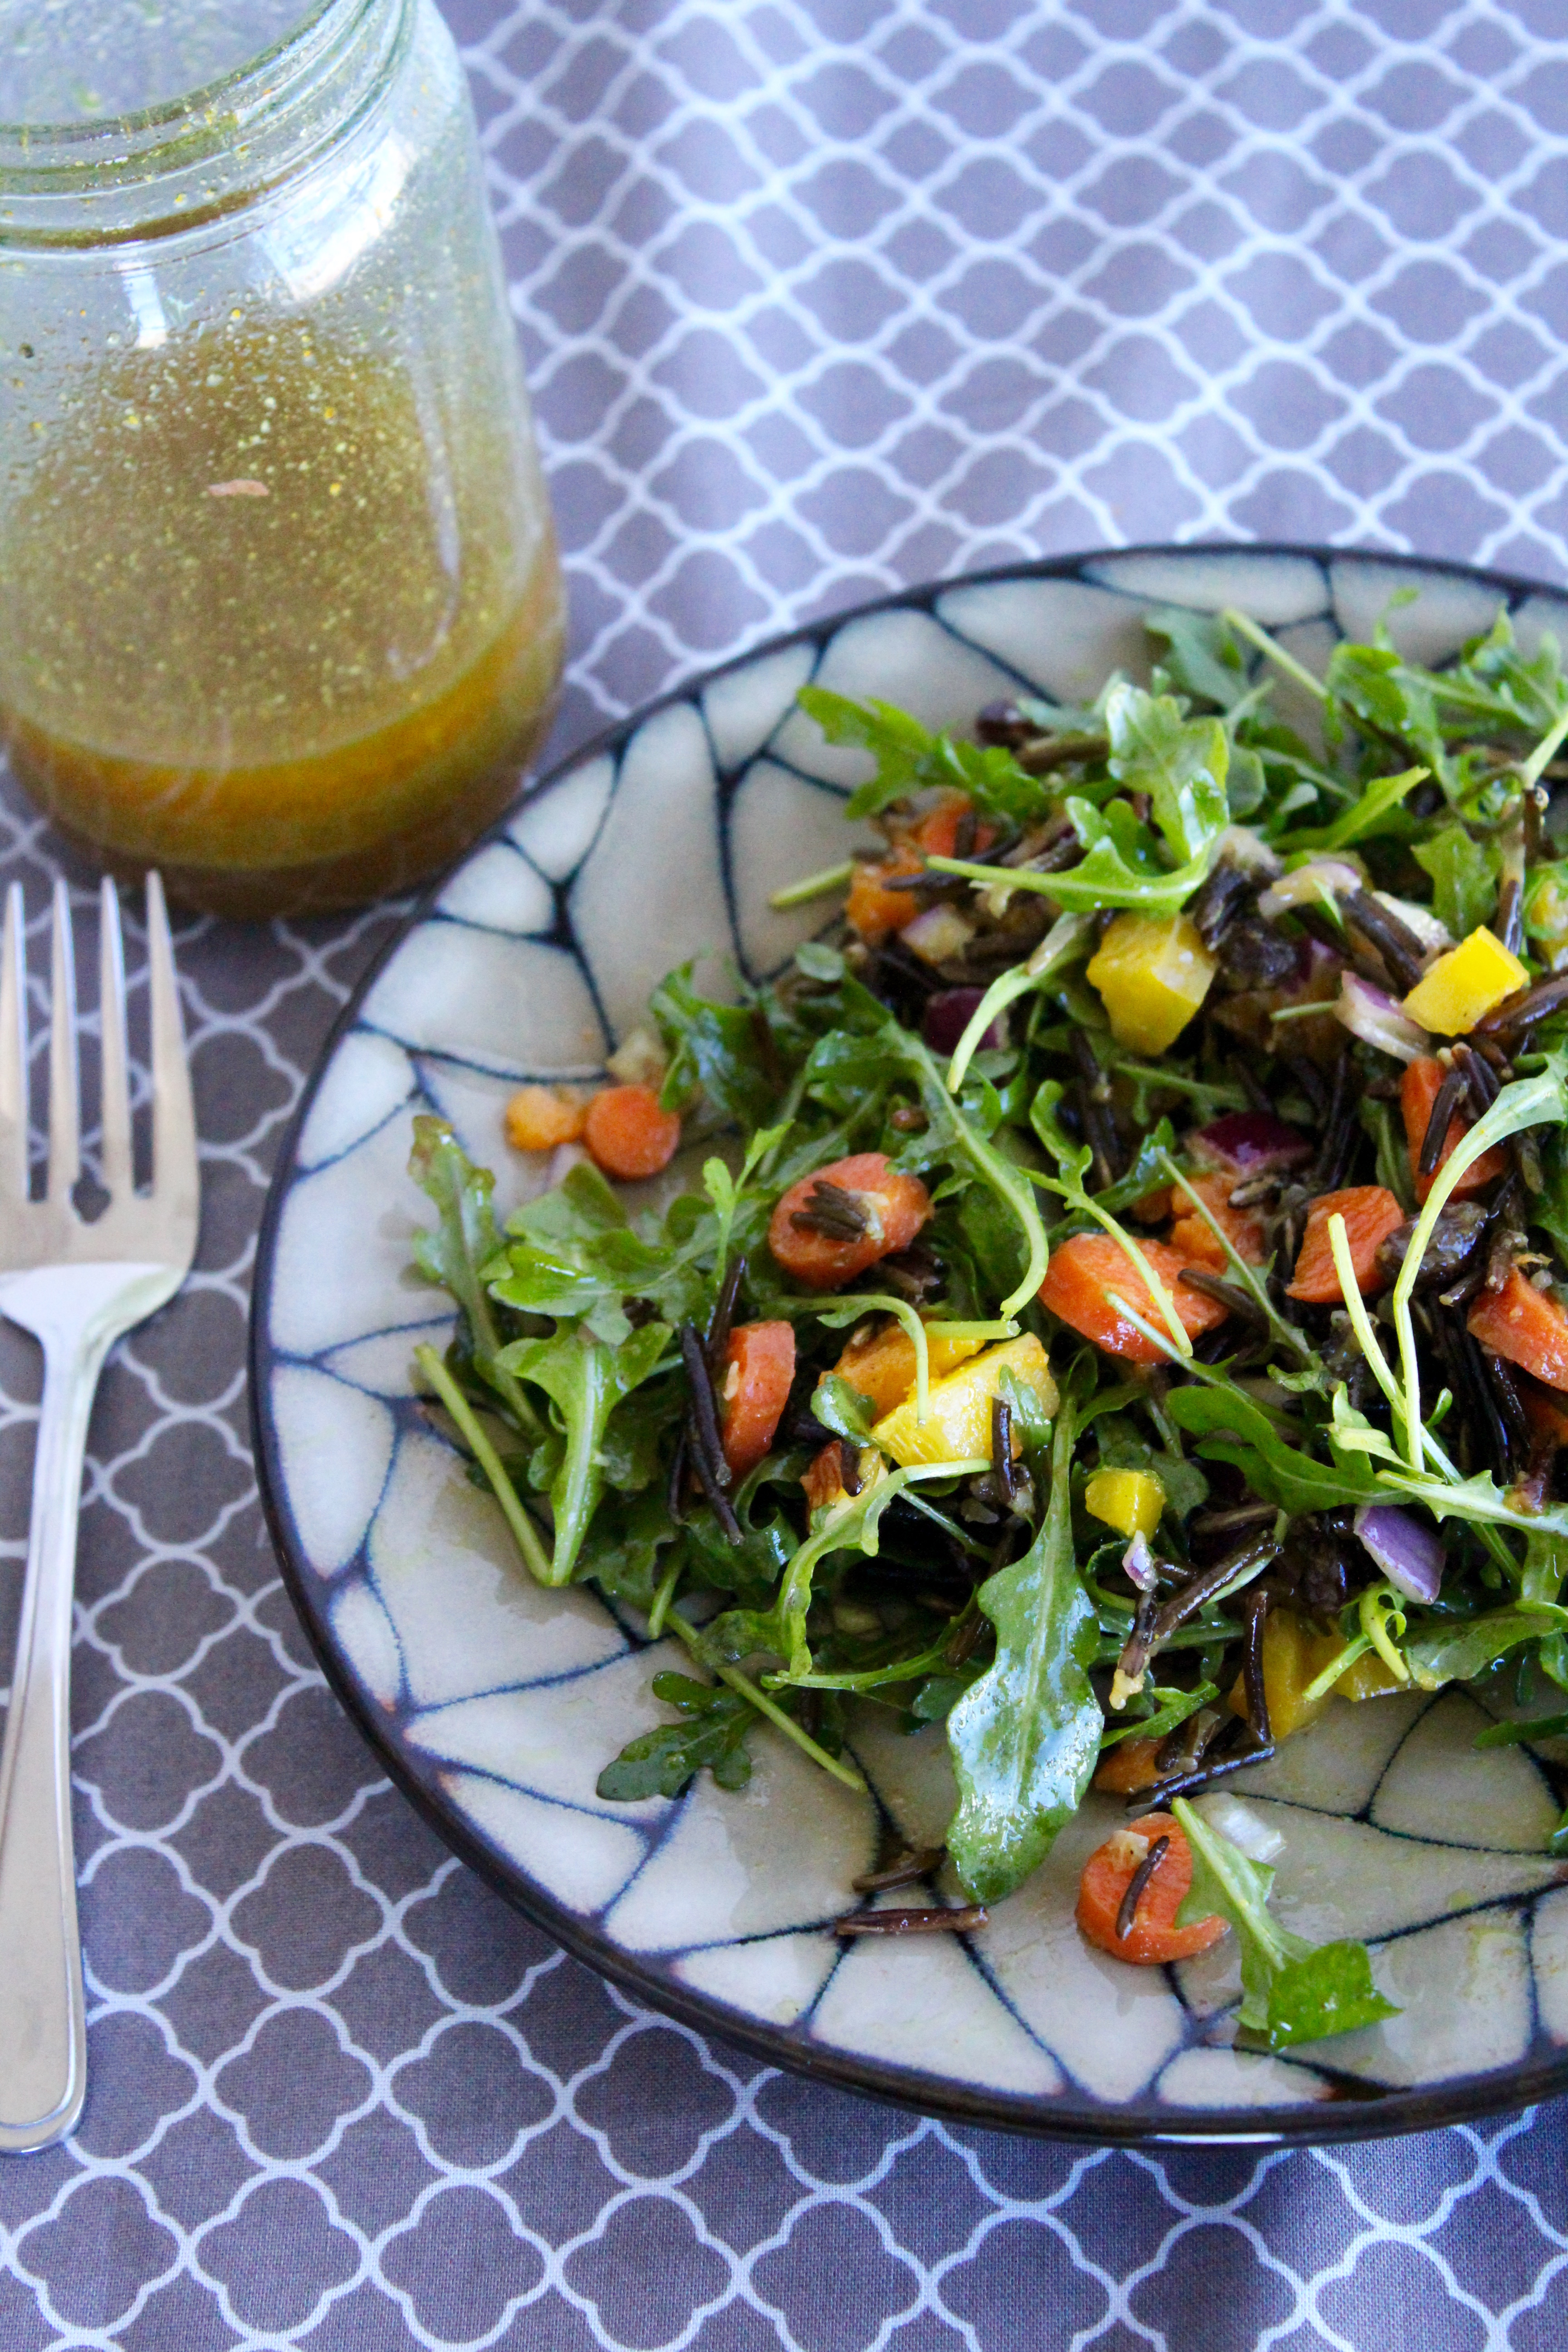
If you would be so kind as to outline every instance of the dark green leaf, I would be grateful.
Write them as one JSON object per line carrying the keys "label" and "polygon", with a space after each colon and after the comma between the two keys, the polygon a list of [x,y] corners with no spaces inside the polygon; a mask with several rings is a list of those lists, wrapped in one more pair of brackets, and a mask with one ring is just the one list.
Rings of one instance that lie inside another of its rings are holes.
{"label": "dark green leaf", "polygon": [[1152,695],[1123,683],[1112,688],[1104,700],[1110,772],[1127,793],[1149,794],[1155,822],[1174,860],[1186,862],[1204,857],[1230,819],[1226,787],[1229,751],[1225,730],[1213,718],[1185,719],[1173,697]]}
{"label": "dark green leaf", "polygon": [[693,1086],[699,1086],[712,1107],[749,1129],[763,1125],[777,1101],[780,1074],[769,1055],[767,1024],[750,1005],[725,1005],[699,997],[691,985],[691,963],[670,973],[650,997],[649,1008],[671,1055],[662,1096],[667,1107],[677,1107]]}
{"label": "dark green leaf", "polygon": [[874,1410],[871,1400],[852,1387],[847,1380],[835,1373],[821,1381],[811,1398],[811,1412],[826,1432],[862,1444],[869,1440]]}
{"label": "dark green leaf", "polygon": [[607,1422],[616,1406],[647,1379],[663,1355],[671,1335],[669,1327],[655,1321],[635,1331],[616,1347],[594,1339],[580,1328],[563,1327],[552,1338],[518,1341],[501,1352],[502,1368],[549,1395],[559,1412],[566,1439],[564,1456],[549,1489],[555,1527],[551,1582],[568,1582],[605,1483],[602,1450]]}
{"label": "dark green leaf", "polygon": [[1022,825],[1036,822],[1051,805],[1047,787],[1021,768],[1009,751],[998,747],[981,747],[944,734],[932,734],[909,714],[875,698],[860,703],[814,685],[802,689],[797,700],[832,743],[867,749],[878,761],[876,777],[851,794],[845,812],[852,819],[871,814],[915,793],[936,787],[965,792],[980,813]]}
{"label": "dark green leaf", "polygon": [[636,1737],[599,1775],[596,1792],[606,1801],[636,1801],[654,1797],[675,1798],[701,1768],[708,1767],[719,1786],[733,1790],[747,1785],[752,1764],[744,1741],[756,1717],[746,1700],[721,1685],[706,1686],[675,1673],[662,1673],[654,1678],[655,1696],[679,1709],[681,1720]]}
{"label": "dark green leaf", "polygon": [[1228,711],[1249,694],[1250,685],[1247,668],[1226,625],[1215,616],[1178,606],[1158,606],[1146,613],[1143,625],[1159,649],[1156,658],[1175,690]]}
{"label": "dark green leaf", "polygon": [[497,1363],[500,1340],[482,1270],[497,1255],[501,1244],[492,1211],[493,1174],[469,1161],[447,1121],[424,1114],[414,1119],[415,1139],[408,1172],[437,1207],[438,1224],[414,1236],[416,1265],[426,1279],[446,1287],[463,1311],[473,1367],[502,1400],[525,1434],[537,1433],[538,1423],[514,1381]]}
{"label": "dark green leaf", "polygon": [[1346,1938],[1318,1947],[1304,1957],[1288,1961],[1276,1976],[1269,1991],[1266,2034],[1270,2047],[1277,2050],[1354,2031],[1402,2013],[1378,1992],[1373,1981],[1369,1956],[1364,1944]]}
{"label": "dark green leaf", "polygon": [[1461,940],[1477,928],[1490,922],[1497,904],[1500,854],[1495,842],[1479,843],[1461,824],[1451,824],[1426,841],[1413,845],[1411,856],[1434,882],[1433,910],[1456,940]]}
{"label": "dark green leaf", "polygon": [[1025,1558],[992,1577],[979,1591],[979,1606],[997,1629],[996,1660],[948,1716],[948,1737],[961,1800],[947,1839],[961,1881],[973,1900],[994,1901],[1010,1893],[1037,1867],[1083,1798],[1098,1756],[1102,1717],[1086,1672],[1096,1643],[1095,1617],[1076,1568],[1071,1537],[1069,1480],[1075,1429],[1072,1407],[1063,1401],[1053,1442],[1050,1502],[1041,1530]]}

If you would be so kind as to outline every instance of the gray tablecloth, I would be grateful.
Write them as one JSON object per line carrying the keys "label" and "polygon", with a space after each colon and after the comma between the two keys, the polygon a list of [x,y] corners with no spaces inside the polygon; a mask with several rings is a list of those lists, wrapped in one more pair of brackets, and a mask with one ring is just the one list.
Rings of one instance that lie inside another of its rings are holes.
{"label": "gray tablecloth", "polygon": [[[206,1169],[200,1270],[177,1303],[115,1354],[95,1417],[80,1557],[75,1751],[93,2078],[84,2126],[68,2147],[0,2167],[0,2346],[372,2352],[464,2345],[878,2352],[1425,2346],[1543,2352],[1568,2340],[1568,2182],[1564,2109],[1342,2152],[1073,2150],[942,2127],[773,2074],[633,2007],[562,1955],[466,1874],[390,1790],[313,1670],[276,1576],[247,1457],[242,1343],[254,1238],[273,1151],[330,1022],[392,919],[259,930],[188,923],[180,940]],[[1568,526],[1560,332],[1568,313],[1568,67],[1563,0],[453,0],[492,163],[492,184],[572,579],[575,634],[559,750],[690,668],[809,614],[910,580],[1037,551],[1167,537],[1296,536],[1449,554],[1563,579]],[[14,1622],[37,1388],[29,1342],[0,1339],[0,1589]],[[12,796],[4,838],[38,922],[57,848]]]}

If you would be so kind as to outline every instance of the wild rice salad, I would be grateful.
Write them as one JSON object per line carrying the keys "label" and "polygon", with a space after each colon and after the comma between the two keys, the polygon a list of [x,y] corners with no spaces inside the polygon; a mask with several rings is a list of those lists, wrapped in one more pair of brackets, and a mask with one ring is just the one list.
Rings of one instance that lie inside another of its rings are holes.
{"label": "wild rice salad", "polygon": [[[1568,872],[1551,834],[1568,699],[1554,646],[1522,650],[1505,614],[1440,673],[1404,659],[1388,636],[1337,648],[1321,681],[1245,615],[1151,612],[1152,687],[1116,677],[1081,709],[1022,698],[979,712],[973,740],[932,734],[899,709],[807,688],[800,701],[830,740],[873,755],[847,814],[879,826],[883,846],[779,896],[838,913],[782,979],[714,1003],[673,971],[592,1100],[531,1087],[509,1107],[510,1140],[574,1163],[498,1231],[490,1180],[437,1118],[418,1119],[413,1170],[440,1212],[418,1260],[461,1310],[451,1349],[419,1352],[432,1397],[503,1507],[529,1570],[546,1586],[584,1581],[687,1650],[693,1671],[654,1679],[672,1719],[604,1763],[605,1799],[674,1796],[700,1771],[739,1790],[764,1717],[826,1772],[858,1788],[851,1704],[945,1729],[959,1797],[943,1850],[891,1855],[841,1932],[970,1931],[1037,1866],[1091,1784],[1126,1795],[1131,1820],[1085,1867],[1077,1916],[1089,1940],[1130,1964],[1170,1963],[1234,1933],[1243,1966],[1242,2029],[1277,2048],[1387,2016],[1361,1944],[1303,1945],[1268,1913],[1269,1855],[1244,1809],[1190,1805],[1335,1706],[1467,1680],[1493,1698],[1490,1743],[1568,1732],[1568,1514],[1557,1463],[1568,1437]],[[615,1188],[708,1137],[701,1188],[634,1217]],[[1285,725],[1272,701],[1282,678],[1316,728]]]}

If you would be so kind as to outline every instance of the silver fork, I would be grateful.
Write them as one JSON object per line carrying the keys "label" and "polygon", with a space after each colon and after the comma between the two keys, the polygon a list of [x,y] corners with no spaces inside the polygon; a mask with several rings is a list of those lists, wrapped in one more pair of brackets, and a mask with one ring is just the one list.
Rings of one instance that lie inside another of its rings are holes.
{"label": "silver fork", "polygon": [[70,1805],[69,1675],[75,1559],[85,1442],[99,1375],[110,1345],[168,1300],[182,1285],[195,1255],[200,1206],[196,1140],[172,947],[161,884],[154,873],[146,888],[152,1026],[153,1181],[147,1195],[133,1191],[123,962],[117,892],[106,878],[101,890],[101,1178],[110,1203],[92,1223],[79,1218],[70,1198],[80,1171],[73,950],[67,890],[57,882],[53,908],[48,1162],[46,1198],[28,1199],[26,1043],[22,889],[7,891],[0,975],[0,1314],[34,1334],[43,1347],[44,1372],[25,1586],[0,1774],[0,2151],[34,2151],[65,2136],[79,2119],[86,2092],[86,2034]]}

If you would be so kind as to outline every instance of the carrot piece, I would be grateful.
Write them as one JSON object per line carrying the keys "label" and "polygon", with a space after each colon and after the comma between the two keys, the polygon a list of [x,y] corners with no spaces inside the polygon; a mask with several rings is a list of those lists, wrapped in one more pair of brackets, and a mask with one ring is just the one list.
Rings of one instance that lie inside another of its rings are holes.
{"label": "carrot piece", "polygon": [[742,1480],[767,1454],[786,1403],[795,1374],[795,1347],[794,1328],[787,1321],[774,1320],[736,1326],[731,1333],[720,1390],[721,1440],[725,1460],[735,1481]]}
{"label": "carrot piece", "polygon": [[1323,1194],[1310,1204],[1307,1225],[1288,1296],[1310,1304],[1342,1303],[1342,1294],[1329,1232],[1329,1221],[1336,1213],[1343,1216],[1352,1270],[1362,1295],[1372,1295],[1384,1287],[1387,1277],[1377,1268],[1377,1252],[1383,1241],[1405,1223],[1405,1212],[1392,1192],[1381,1186],[1361,1186]]}
{"label": "carrot piece", "polygon": [[542,1151],[581,1139],[586,1116],[583,1103],[570,1100],[543,1086],[532,1085],[522,1087],[508,1100],[503,1118],[508,1142],[518,1150]]}
{"label": "carrot piece", "polygon": [[[1265,1227],[1260,1213],[1231,1208],[1228,1196],[1238,1180],[1229,1171],[1218,1171],[1188,1179],[1245,1264],[1259,1265],[1265,1258]],[[1169,1245],[1184,1263],[1225,1274],[1231,1264],[1211,1229],[1179,1187],[1173,1187],[1171,1198],[1177,1213],[1169,1236]]]}
{"label": "carrot piece", "polygon": [[886,886],[896,877],[921,873],[925,860],[911,846],[901,845],[878,863],[856,863],[844,912],[849,926],[867,945],[879,946],[890,933],[905,929],[921,910],[921,895],[914,891],[891,889]]}
{"label": "carrot piece", "polygon": [[1531,1383],[1517,1384],[1522,1406],[1537,1447],[1559,1449],[1568,1445],[1568,1410],[1560,1400]]}
{"label": "carrot piece", "polygon": [[[1156,1330],[1164,1334],[1164,1318],[1151,1288],[1117,1242],[1108,1234],[1074,1235],[1053,1253],[1038,1295],[1040,1301],[1064,1322],[1108,1353],[1142,1364],[1165,1360],[1163,1352],[1118,1311],[1118,1301],[1131,1307]],[[1214,1328],[1226,1319],[1226,1309],[1182,1281],[1183,1260],[1173,1249],[1156,1241],[1140,1244],[1144,1257],[1172,1294],[1181,1323],[1190,1338]]]}
{"label": "carrot piece", "polygon": [[[949,793],[915,825],[912,839],[926,856],[955,856],[960,827],[973,806],[968,795],[961,793]],[[970,854],[982,853],[996,838],[995,828],[980,823],[975,828]]]}
{"label": "carrot piece", "polygon": [[681,1139],[679,1115],[662,1108],[657,1092],[643,1085],[626,1085],[603,1089],[588,1104],[582,1137],[594,1161],[605,1174],[627,1181],[649,1177],[662,1171],[673,1157]]}
{"label": "carrot piece", "polygon": [[1094,1776],[1093,1786],[1099,1790],[1128,1795],[1152,1784],[1161,1777],[1157,1759],[1163,1742],[1162,1738],[1132,1736],[1105,1750]]}
{"label": "carrot piece", "polygon": [[1553,1390],[1568,1390],[1568,1317],[1550,1296],[1535,1289],[1515,1266],[1500,1292],[1482,1291],[1470,1310],[1467,1328],[1481,1348],[1517,1364]]}
{"label": "carrot piece", "polygon": [[[1162,1965],[1193,1957],[1213,1946],[1226,1931],[1226,1922],[1216,1915],[1180,1928],[1174,1920],[1192,1882],[1192,1854],[1185,1834],[1172,1815],[1152,1812],[1116,1833],[1090,1855],[1083,1869],[1076,1911],[1077,1924],[1088,1941],[1112,1957],[1139,1965]],[[1168,1852],[1140,1895],[1131,1932],[1122,1939],[1116,1935],[1118,1914],[1135,1872],[1156,1841],[1169,1839]]]}
{"label": "carrot piece", "polygon": [[[906,1248],[931,1215],[931,1195],[917,1177],[892,1171],[885,1153],[853,1154],[803,1178],[784,1193],[772,1212],[767,1244],[776,1262],[791,1276],[811,1289],[830,1290],[840,1286],[884,1256]],[[862,1215],[866,1228],[857,1239],[840,1239],[794,1222],[812,1213],[815,1188],[823,1183],[850,1196],[847,1216]]]}
{"label": "carrot piece", "polygon": [[[1406,1066],[1401,1083],[1401,1108],[1406,1133],[1410,1171],[1418,1202],[1425,1202],[1439,1172],[1473,1121],[1457,1114],[1450,1118],[1437,1168],[1426,1176],[1420,1172],[1418,1163],[1434,1103],[1447,1073],[1435,1056],[1421,1056]],[[1503,1148],[1493,1145],[1460,1177],[1450,1197],[1464,1198],[1479,1192],[1502,1174],[1508,1163]]]}

